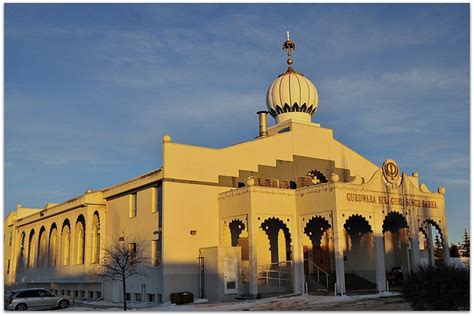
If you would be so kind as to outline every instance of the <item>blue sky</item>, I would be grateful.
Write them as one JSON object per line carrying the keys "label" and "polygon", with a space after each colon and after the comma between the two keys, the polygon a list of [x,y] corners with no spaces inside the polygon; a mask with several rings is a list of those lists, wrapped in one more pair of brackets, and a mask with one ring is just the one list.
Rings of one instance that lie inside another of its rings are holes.
{"label": "blue sky", "polygon": [[5,214],[19,203],[28,207],[42,207],[48,202],[60,202],[83,193],[88,188],[97,189],[131,178],[161,166],[161,136],[171,134],[173,141],[213,147],[221,147],[256,137],[258,127],[256,111],[264,109],[266,92],[273,79],[285,69],[285,56],[281,46],[288,26],[297,45],[294,55],[294,67],[310,78],[318,88],[320,104],[313,121],[332,129],[336,138],[380,166],[386,158],[395,159],[404,173],[420,172],[420,180],[435,192],[439,185],[445,185],[449,236],[451,241],[459,241],[470,220],[469,195],[469,116],[470,112],[469,69],[469,4],[463,4],[349,4],[234,4],[230,5],[104,4],[5,4],[5,57],[4,96]]}

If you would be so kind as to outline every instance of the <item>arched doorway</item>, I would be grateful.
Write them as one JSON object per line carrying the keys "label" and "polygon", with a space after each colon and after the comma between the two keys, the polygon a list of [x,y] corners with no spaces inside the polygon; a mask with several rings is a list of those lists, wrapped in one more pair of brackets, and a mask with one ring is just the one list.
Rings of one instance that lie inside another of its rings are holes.
{"label": "arched doorway", "polygon": [[95,211],[93,216],[92,227],[92,245],[91,262],[94,263],[98,263],[100,258],[100,220],[99,215],[97,211]]}
{"label": "arched doorway", "polygon": [[410,269],[409,238],[409,228],[405,217],[401,214],[397,212],[389,212],[384,219],[382,230],[384,239],[385,271],[388,272],[388,281],[393,285],[399,285],[403,278],[400,273],[406,276]]}
{"label": "arched doorway", "polygon": [[26,235],[24,231],[21,233],[20,240],[20,244],[19,242],[20,247],[19,251],[18,266],[21,270],[22,269],[25,267],[26,260],[25,259],[25,249]]}
{"label": "arched doorway", "polygon": [[[331,226],[327,220],[320,216],[313,216],[308,222],[305,226],[304,232],[311,242],[311,249],[307,249],[309,250],[304,253],[305,258],[311,262],[324,270],[328,272],[331,270],[332,259],[331,252],[331,245],[330,241],[331,237]],[[311,265],[309,266],[305,266],[305,270],[311,271]]]}
{"label": "arched doorway", "polygon": [[49,243],[49,248],[48,254],[49,260],[49,266],[53,266],[51,267],[57,266],[57,257],[58,251],[57,247],[58,241],[58,232],[56,223],[53,223],[50,230]]}
{"label": "arched doorway", "polygon": [[274,263],[291,261],[291,236],[288,228],[282,220],[273,217],[265,220],[261,223],[260,227],[265,233],[268,239],[270,247],[269,249],[270,253],[270,259],[272,264]]}
{"label": "arched doorway", "polygon": [[237,219],[233,220],[229,223],[229,227],[231,236],[231,246],[241,246],[241,257],[242,261],[249,261],[249,251],[248,234],[245,225],[241,220]]}
{"label": "arched doorway", "polygon": [[46,231],[44,226],[42,226],[39,233],[38,243],[37,262],[37,266],[40,267],[45,267],[47,263],[47,256]]}
{"label": "arched doorway", "polygon": [[419,244],[420,262],[421,264],[440,265],[444,265],[444,255],[446,252],[444,238],[441,228],[435,220],[431,219],[425,219],[422,223],[419,228]]}
{"label": "arched doorway", "polygon": [[36,253],[35,236],[35,231],[33,228],[30,232],[28,242],[27,261],[27,267],[30,268],[35,266]]}
{"label": "arched doorway", "polygon": [[79,215],[76,222],[75,229],[74,239],[75,251],[75,263],[78,264],[84,264],[85,248],[85,220],[83,215]]}
{"label": "arched doorway", "polygon": [[257,260],[258,264],[257,269],[257,280],[259,288],[259,293],[266,293],[287,292],[292,290],[292,258],[291,237],[289,229],[285,222],[281,219],[272,217],[266,219],[260,224],[257,236]]}
{"label": "arched doorway", "polygon": [[69,265],[70,263],[70,247],[71,241],[70,237],[71,231],[70,223],[68,219],[66,219],[63,223],[62,229],[61,232],[61,252],[60,250],[61,265]]}
{"label": "arched doorway", "polygon": [[346,242],[344,254],[345,285],[347,290],[370,289],[376,288],[375,246],[375,242],[372,228],[367,219],[363,215],[356,214],[350,216],[345,222],[344,226],[345,232],[345,240]]}

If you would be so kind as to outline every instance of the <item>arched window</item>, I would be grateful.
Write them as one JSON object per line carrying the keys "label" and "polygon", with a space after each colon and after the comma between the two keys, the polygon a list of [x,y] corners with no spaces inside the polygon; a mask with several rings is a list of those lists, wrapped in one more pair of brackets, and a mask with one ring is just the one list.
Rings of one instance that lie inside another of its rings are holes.
{"label": "arched window", "polygon": [[25,232],[22,232],[20,239],[20,257],[23,257],[24,255],[25,240],[26,238]]}
{"label": "arched window", "polygon": [[75,231],[75,240],[74,244],[76,248],[75,249],[75,263],[78,264],[84,264],[85,244],[85,220],[83,216],[84,215],[79,215],[76,222]]}
{"label": "arched window", "polygon": [[55,223],[51,226],[51,227],[49,239],[49,248],[48,252],[49,262],[49,266],[57,266],[57,242],[58,236],[57,227]]}
{"label": "arched window", "polygon": [[96,211],[93,216],[92,229],[92,239],[91,237],[92,243],[92,254],[91,259],[92,257],[92,263],[97,263],[99,262],[100,254],[100,220],[98,212]]}
{"label": "arched window", "polygon": [[30,232],[28,241],[27,262],[27,267],[29,268],[34,267],[34,263],[36,255],[35,254],[35,250],[36,248],[34,244],[35,242],[35,232],[33,228]]}
{"label": "arched window", "polygon": [[37,262],[37,266],[40,267],[45,267],[46,265],[47,254],[46,251],[46,231],[44,226],[42,226],[39,233],[38,243]]}
{"label": "arched window", "polygon": [[64,265],[69,265],[70,263],[70,234],[71,230],[70,227],[70,223],[68,219],[66,219],[63,224],[62,228],[61,237],[61,264]]}

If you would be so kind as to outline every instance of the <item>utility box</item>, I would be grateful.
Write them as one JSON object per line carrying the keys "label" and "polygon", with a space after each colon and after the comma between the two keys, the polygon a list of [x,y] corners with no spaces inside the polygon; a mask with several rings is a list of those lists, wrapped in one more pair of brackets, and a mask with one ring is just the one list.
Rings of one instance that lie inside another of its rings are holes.
{"label": "utility box", "polygon": [[179,305],[190,303],[194,302],[194,297],[193,293],[187,292],[180,292],[178,293],[171,293],[170,296],[171,303],[173,303]]}
{"label": "utility box", "polygon": [[204,290],[204,297],[211,301],[221,301],[232,300],[238,296],[240,288],[241,266],[241,247],[219,247],[202,248],[200,250],[201,256],[203,257],[202,262],[204,266],[204,276],[202,281]]}

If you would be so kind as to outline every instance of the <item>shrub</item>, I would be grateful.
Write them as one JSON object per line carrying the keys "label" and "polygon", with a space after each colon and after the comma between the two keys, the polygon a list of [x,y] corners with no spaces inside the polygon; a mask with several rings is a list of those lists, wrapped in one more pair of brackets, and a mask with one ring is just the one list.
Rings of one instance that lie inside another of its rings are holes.
{"label": "shrub", "polygon": [[432,267],[434,266],[419,266],[417,270],[410,274],[402,285],[402,292],[405,299],[410,302],[413,309],[418,310],[469,310],[469,270],[458,266],[451,266]]}

